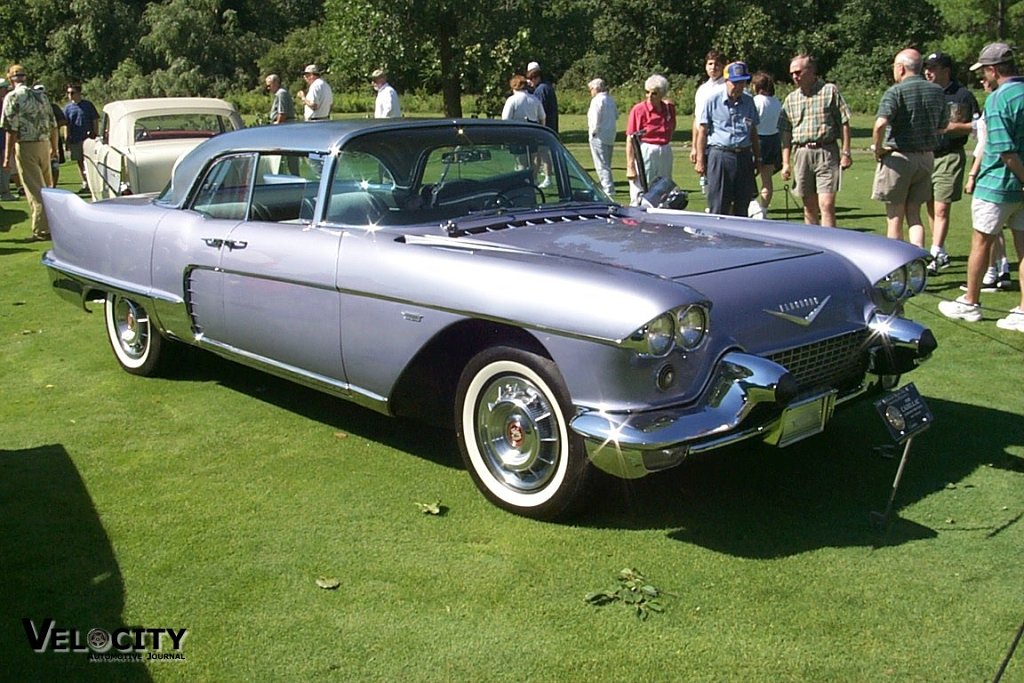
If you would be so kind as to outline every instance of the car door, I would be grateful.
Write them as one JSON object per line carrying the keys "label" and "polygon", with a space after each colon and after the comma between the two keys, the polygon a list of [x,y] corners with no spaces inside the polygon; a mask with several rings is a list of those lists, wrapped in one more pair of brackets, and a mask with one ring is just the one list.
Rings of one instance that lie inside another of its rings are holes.
{"label": "car door", "polygon": [[336,384],[344,381],[340,336],[340,302],[336,284],[337,264],[341,231],[313,226],[310,209],[319,190],[322,159],[305,155],[273,155],[261,155],[255,165],[248,220],[238,222],[231,230],[221,247],[219,271],[224,321],[219,340],[252,359],[320,381]]}
{"label": "car door", "polygon": [[105,111],[101,120],[100,136],[96,139],[87,139],[83,144],[87,180],[93,200],[110,198],[120,194],[119,188],[121,180],[122,154],[113,146],[110,116]]}

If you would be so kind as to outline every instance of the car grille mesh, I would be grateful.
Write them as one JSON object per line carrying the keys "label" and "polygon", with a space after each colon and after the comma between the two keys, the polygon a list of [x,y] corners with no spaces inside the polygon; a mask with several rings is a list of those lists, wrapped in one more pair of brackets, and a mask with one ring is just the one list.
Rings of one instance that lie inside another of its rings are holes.
{"label": "car grille mesh", "polygon": [[815,392],[835,387],[841,392],[854,388],[860,384],[868,368],[869,358],[867,351],[867,342],[870,334],[868,330],[861,330],[804,346],[793,348],[770,355],[769,359],[787,368],[796,380],[802,394]]}

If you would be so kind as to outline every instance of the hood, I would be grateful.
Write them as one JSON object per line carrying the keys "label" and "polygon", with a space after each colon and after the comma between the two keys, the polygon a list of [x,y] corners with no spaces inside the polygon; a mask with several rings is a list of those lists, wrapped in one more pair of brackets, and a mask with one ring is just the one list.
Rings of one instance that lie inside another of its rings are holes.
{"label": "hood", "polygon": [[531,252],[597,263],[650,274],[669,279],[676,279],[756,265],[806,257],[821,252],[789,243],[732,234],[724,231],[614,215],[606,218],[576,219],[552,223],[524,224],[505,229],[460,239]]}

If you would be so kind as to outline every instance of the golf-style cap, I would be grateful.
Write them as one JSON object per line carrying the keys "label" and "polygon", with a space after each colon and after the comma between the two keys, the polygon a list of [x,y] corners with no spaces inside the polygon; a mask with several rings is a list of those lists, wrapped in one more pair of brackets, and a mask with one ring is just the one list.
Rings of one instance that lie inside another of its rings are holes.
{"label": "golf-style cap", "polygon": [[315,64],[308,64],[303,71],[303,75],[308,74],[319,75],[321,72],[320,68]]}
{"label": "golf-style cap", "polygon": [[382,69],[375,69],[370,75],[371,81],[379,78],[386,78],[386,72]]}
{"label": "golf-style cap", "polygon": [[970,71],[975,71],[985,66],[991,66],[1006,63],[1013,60],[1013,51],[1011,47],[1005,43],[996,42],[986,45],[981,51],[977,62],[970,67]]}
{"label": "golf-style cap", "polygon": [[725,75],[727,80],[733,82],[743,82],[751,80],[747,65],[741,61],[737,61],[727,65],[725,69]]}
{"label": "golf-style cap", "polygon": [[943,67],[952,70],[953,66],[952,58],[947,54],[940,51],[936,51],[927,55],[924,61],[924,68],[932,70],[938,67]]}

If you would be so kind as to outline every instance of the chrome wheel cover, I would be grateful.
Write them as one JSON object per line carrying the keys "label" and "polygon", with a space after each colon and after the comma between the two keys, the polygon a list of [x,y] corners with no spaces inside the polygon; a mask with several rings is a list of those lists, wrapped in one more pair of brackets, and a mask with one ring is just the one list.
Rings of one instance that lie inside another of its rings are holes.
{"label": "chrome wheel cover", "polygon": [[481,392],[475,410],[476,437],[480,452],[488,469],[495,478],[511,489],[522,492],[530,492],[543,488],[558,470],[562,437],[554,408],[540,388],[528,379],[517,375],[502,375],[492,379]]}
{"label": "chrome wheel cover", "polygon": [[145,310],[132,301],[118,296],[114,302],[114,308],[111,314],[118,345],[127,358],[137,360],[144,358],[148,350],[150,330],[148,316]]}

